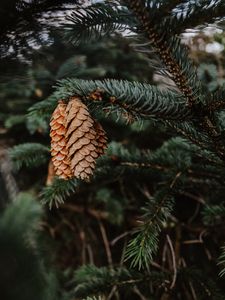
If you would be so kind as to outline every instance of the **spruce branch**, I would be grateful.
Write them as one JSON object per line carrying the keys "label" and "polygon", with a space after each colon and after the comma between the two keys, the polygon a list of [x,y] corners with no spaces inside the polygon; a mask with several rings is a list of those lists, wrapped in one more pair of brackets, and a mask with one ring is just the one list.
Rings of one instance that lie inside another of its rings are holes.
{"label": "spruce branch", "polygon": [[[173,169],[177,172],[181,171],[185,172],[189,169],[191,173],[192,160],[199,159],[201,164],[203,161],[206,166],[212,166],[218,171],[223,169],[223,162],[217,158],[215,154],[207,150],[204,150],[192,143],[187,140],[180,137],[174,137],[163,143],[162,146],[155,151],[146,151],[144,150],[140,151],[139,149],[135,148],[128,149],[115,142],[111,142],[108,147],[106,156],[102,158],[104,164],[108,158],[115,162],[115,165],[121,165],[133,168],[147,168],[156,170],[166,172]],[[199,171],[200,166],[195,171]]]}
{"label": "spruce branch", "polygon": [[50,152],[48,147],[38,143],[26,143],[15,146],[9,150],[9,155],[12,161],[16,168],[17,169],[19,169],[23,166],[30,167],[38,166],[42,164],[46,163],[49,158]]}
{"label": "spruce branch", "polygon": [[142,83],[117,80],[89,81],[77,79],[66,79],[59,81],[55,96],[53,97],[64,98],[68,98],[75,95],[81,96],[88,101],[87,104],[90,104],[102,106],[105,111],[113,111],[114,107],[122,113],[126,113],[134,118],[149,118],[153,117],[165,119],[179,119],[183,120],[191,118],[191,114],[190,110],[186,104],[184,99],[181,94],[169,91],[162,91],[155,86],[147,84],[142,84]]}
{"label": "spruce branch", "polygon": [[[128,176],[137,182],[141,178],[145,178],[154,182],[163,182],[168,181],[172,182],[176,175],[181,173],[179,182],[187,183],[191,181],[192,183],[203,184],[209,179],[214,181],[218,184],[224,184],[218,172],[223,173],[223,162],[217,159],[217,157],[212,153],[206,150],[204,150],[179,137],[166,141],[160,148],[153,152],[147,151],[141,151],[135,148],[129,149],[123,147],[119,144],[114,142],[110,143],[107,152],[107,154],[98,161],[96,172],[96,180],[99,179],[106,178],[107,174],[107,170],[114,173],[114,178],[118,179],[124,176]],[[198,163],[193,164],[194,161],[198,161]]]}
{"label": "spruce branch", "polygon": [[101,37],[106,36],[117,31],[122,32],[126,30],[129,26],[133,25],[133,18],[130,14],[128,10],[119,6],[108,3],[109,4],[101,3],[97,3],[86,7],[82,7],[74,11],[67,19],[70,23],[65,24],[63,29],[64,29],[66,33],[65,38],[70,41],[74,43],[87,42],[87,41],[99,39]]}
{"label": "spruce branch", "polygon": [[167,34],[163,33],[162,29],[160,25],[154,24],[144,2],[140,0],[136,1],[127,1],[127,4],[134,13],[141,24],[150,41],[155,49],[161,60],[166,66],[177,86],[186,98],[190,107],[192,108],[195,102],[195,114],[199,116],[201,120],[199,127],[209,135],[215,145],[214,147],[219,157],[224,158],[224,147],[222,143],[218,138],[220,135],[216,126],[213,117],[209,113],[206,108],[201,105],[198,105],[198,101],[201,94],[201,87],[198,83],[196,72],[189,62],[185,49],[181,47],[179,40],[175,37],[168,39]]}
{"label": "spruce branch", "polygon": [[111,288],[115,286],[119,288],[123,288],[123,287],[127,289],[132,288],[134,284],[140,284],[147,281],[153,284],[153,285],[157,285],[161,280],[167,278],[167,275],[162,272],[151,272],[147,273],[139,272],[122,267],[116,268],[117,267],[110,268],[104,267],[98,268],[93,265],[86,265],[75,271],[74,276],[73,282],[76,286],[72,294],[73,296],[78,297],[96,296],[100,294],[108,294]]}
{"label": "spruce branch", "polygon": [[51,185],[44,187],[40,193],[40,197],[43,204],[48,204],[50,209],[54,207],[54,206],[59,207],[60,204],[64,203],[65,198],[69,196],[73,193],[74,193],[78,185],[78,181],[76,180],[63,180],[56,177]]}
{"label": "spruce branch", "polygon": [[193,113],[201,119],[200,123],[196,125],[211,138],[214,145],[214,148],[220,158],[224,159],[224,154],[225,150],[221,140],[219,131],[214,121],[214,117],[210,114],[207,108],[196,100],[202,98],[201,93],[201,88],[200,83],[198,83],[196,72],[189,62],[185,49],[181,47],[179,40],[175,37],[168,39],[168,35],[163,32],[159,25],[154,24],[145,4],[141,1],[127,1],[128,6],[134,13],[141,24],[147,36],[161,60],[166,66],[177,86],[186,98],[191,109],[194,103],[195,105]]}
{"label": "spruce branch", "polygon": [[192,80],[197,79],[196,72],[192,67],[192,75],[194,78],[189,79],[187,75],[190,71],[191,65],[189,64],[182,68],[182,62],[181,58],[176,57],[176,52],[182,53],[183,51],[180,50],[180,44],[177,38],[173,38],[168,41],[165,34],[157,30],[156,24],[154,24],[149,13],[144,1],[138,0],[132,0],[130,1],[126,0],[127,5],[136,16],[143,28],[143,29],[154,48],[156,52],[159,56],[161,60],[165,65],[170,73],[175,83],[180,90],[186,98],[190,107],[195,103],[199,95],[200,87],[195,85],[197,81]]}
{"label": "spruce branch", "polygon": [[172,209],[173,205],[173,198],[169,195],[167,190],[161,190],[154,195],[154,198],[150,198],[144,209],[143,223],[137,229],[137,233],[136,237],[131,240],[128,245],[126,252],[125,260],[131,260],[131,267],[138,267],[138,269],[145,268],[149,269],[149,265],[153,258],[153,256],[156,252],[158,247],[158,239],[159,233],[164,225]]}
{"label": "spruce branch", "polygon": [[215,152],[214,147],[214,146],[208,138],[207,134],[203,132],[200,133],[194,126],[191,122],[185,122],[179,123],[171,121],[163,121],[167,124],[166,125],[175,130],[178,134],[182,136],[186,139],[191,141],[194,144],[198,146],[203,149],[208,149]]}
{"label": "spruce branch", "polygon": [[204,117],[200,116],[201,123],[200,124],[189,122],[184,122],[179,124],[172,121],[165,121],[165,123],[175,130],[177,133],[184,137],[203,149],[204,149],[208,150],[216,155],[220,160],[224,160],[225,148],[224,150],[223,142],[220,135],[217,130],[217,127],[214,126],[210,119],[206,114]]}
{"label": "spruce branch", "polygon": [[214,1],[208,0],[201,1],[186,1],[186,3],[177,6],[177,12],[175,12],[172,20],[172,24],[169,22],[172,29],[177,33],[182,33],[185,29],[197,27],[197,26],[206,24],[206,25],[214,23],[219,21],[224,18],[225,12],[225,4],[223,0],[218,0]]}

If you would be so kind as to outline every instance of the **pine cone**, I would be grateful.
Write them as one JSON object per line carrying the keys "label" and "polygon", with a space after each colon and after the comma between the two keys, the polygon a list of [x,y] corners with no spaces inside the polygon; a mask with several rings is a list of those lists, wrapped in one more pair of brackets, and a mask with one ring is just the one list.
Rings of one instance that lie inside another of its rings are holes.
{"label": "pine cone", "polygon": [[50,124],[51,129],[50,133],[51,141],[51,152],[53,165],[55,170],[55,174],[64,179],[68,179],[72,177],[72,174],[70,166],[70,162],[66,145],[66,140],[65,136],[66,132],[65,124],[66,110],[66,104],[62,102],[64,101],[59,101],[59,102],[54,112],[53,112]]}
{"label": "pine cone", "polygon": [[98,143],[97,141],[98,135],[94,127],[95,122],[90,115],[87,108],[85,104],[82,103],[78,97],[73,97],[68,104],[66,110],[67,115],[66,122],[66,134],[68,154],[69,158],[71,161],[71,167],[74,176],[83,179],[88,180],[93,173],[93,169],[95,168],[95,159],[99,156]]}
{"label": "pine cone", "polygon": [[107,139],[104,131],[101,125],[90,116],[87,106],[83,103],[81,101],[79,97],[73,97],[67,105],[61,100],[53,113],[50,125],[51,129],[50,135],[51,137],[51,148],[52,160],[56,174],[57,175],[62,178],[67,179],[71,178],[72,176],[83,179],[88,181],[94,170],[97,158],[104,153],[107,146]]}

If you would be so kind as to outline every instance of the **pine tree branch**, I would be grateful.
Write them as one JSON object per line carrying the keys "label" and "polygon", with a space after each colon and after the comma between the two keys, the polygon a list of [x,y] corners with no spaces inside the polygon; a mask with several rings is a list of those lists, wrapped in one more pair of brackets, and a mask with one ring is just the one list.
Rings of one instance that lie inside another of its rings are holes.
{"label": "pine tree branch", "polygon": [[149,200],[145,208],[145,212],[143,224],[141,224],[137,230],[138,232],[135,238],[130,241],[127,248],[126,253],[125,260],[131,260],[131,267],[138,267],[138,269],[144,268],[148,269],[150,262],[153,258],[153,255],[156,253],[158,245],[158,236],[160,232],[172,209],[173,203],[173,199],[169,194],[168,196],[168,191],[162,189],[161,191],[155,194],[154,198],[150,199]]}
{"label": "pine tree branch", "polygon": [[[156,152],[149,152],[139,151],[136,149],[129,150],[114,142],[110,143],[106,155],[99,160],[96,171],[100,178],[103,171],[106,166],[112,171],[120,176],[124,175],[138,174],[136,178],[140,177],[141,174],[152,178],[152,181],[163,182],[174,179],[175,174],[182,173],[181,181],[190,182],[196,182],[205,184],[205,180],[209,179],[218,183],[219,184],[225,184],[218,172],[222,174],[223,172],[223,162],[217,159],[215,155],[208,151],[202,150],[198,147],[187,142],[178,137],[165,142]],[[192,164],[196,159],[199,163],[197,164]]]}
{"label": "pine tree branch", "polygon": [[189,140],[194,144],[195,144],[203,149],[210,148],[212,148],[212,146],[209,142],[209,140],[206,135],[207,134],[201,133],[200,133],[194,128],[193,124],[186,122],[181,123],[183,124],[178,124],[177,122],[165,121],[165,122],[168,126],[172,128],[180,135]]}
{"label": "pine tree branch", "polygon": [[87,104],[91,108],[95,108],[102,109],[106,114],[114,113],[128,121],[133,121],[136,119],[146,119],[157,118],[167,120],[182,120],[182,121],[191,119],[192,114],[189,108],[185,103],[185,99],[180,94],[169,91],[163,92],[155,86],[134,82],[115,80],[110,80],[96,81],[76,79],[65,79],[59,81],[55,93],[45,100],[37,103],[30,107],[28,117],[31,122],[38,119],[40,122],[44,122],[49,119],[59,99],[69,99],[74,96],[80,96]]}
{"label": "pine tree branch", "polygon": [[114,80],[92,81],[88,81],[76,79],[66,79],[59,82],[56,93],[52,96],[58,99],[62,98],[67,99],[72,96],[79,95],[88,101],[87,104],[90,104],[102,106],[105,111],[112,111],[116,108],[118,112],[124,113],[128,113],[128,118],[147,118],[156,117],[162,119],[179,119],[183,120],[191,118],[191,112],[184,99],[181,94],[168,91],[163,92],[156,87],[156,86],[134,82]]}
{"label": "pine tree branch", "polygon": [[[182,7],[177,8],[178,12],[174,16],[171,28],[173,28],[177,34],[182,33],[185,29],[197,27],[198,25],[211,24],[224,18],[225,14],[225,4],[223,0],[218,0],[214,1],[208,0],[204,0],[202,1],[188,2]],[[168,22],[171,25],[170,21]]]}
{"label": "pine tree branch", "polygon": [[74,283],[76,286],[72,294],[76,297],[85,297],[93,295],[97,295],[102,293],[107,294],[113,286],[117,286],[119,288],[125,287],[127,289],[132,288],[134,284],[142,283],[147,281],[155,285],[161,281],[169,276],[163,272],[153,272],[145,273],[127,269],[125,267],[117,268],[108,268],[104,267],[98,268],[93,265],[86,265],[75,271],[74,278]]}
{"label": "pine tree branch", "polygon": [[56,177],[51,185],[43,188],[40,194],[40,197],[43,204],[48,204],[50,209],[54,206],[58,207],[61,204],[63,204],[65,199],[72,193],[74,193],[78,185],[78,184],[77,180],[63,180],[57,177]]}
{"label": "pine tree branch", "polygon": [[[152,22],[144,1],[140,0],[132,0],[130,1],[126,0],[127,5],[134,13],[141,24],[148,38],[154,47],[156,52],[159,56],[161,60],[165,65],[170,73],[174,81],[177,86],[185,96],[187,98],[189,106],[192,107],[196,100],[196,93],[200,90],[190,86],[190,80],[184,75],[184,71],[181,66],[180,62],[174,59],[174,53],[171,52],[171,46],[165,39],[165,34],[157,32],[155,26]],[[175,48],[177,51],[178,43],[176,47],[174,44],[174,50]],[[195,73],[193,69],[193,74]]]}
{"label": "pine tree branch", "polygon": [[96,3],[98,4],[93,4],[87,7],[83,7],[74,11],[67,19],[67,20],[71,22],[64,25],[65,34],[65,38],[70,41],[74,43],[87,42],[87,41],[99,39],[101,37],[106,36],[117,31],[123,32],[130,26],[134,23],[133,17],[130,14],[126,8],[126,10],[118,6],[108,3]]}
{"label": "pine tree branch", "polygon": [[38,143],[26,143],[15,146],[9,150],[9,155],[13,163],[17,169],[19,169],[23,166],[30,167],[38,166],[42,164],[46,163],[49,158],[50,152],[48,147]]}

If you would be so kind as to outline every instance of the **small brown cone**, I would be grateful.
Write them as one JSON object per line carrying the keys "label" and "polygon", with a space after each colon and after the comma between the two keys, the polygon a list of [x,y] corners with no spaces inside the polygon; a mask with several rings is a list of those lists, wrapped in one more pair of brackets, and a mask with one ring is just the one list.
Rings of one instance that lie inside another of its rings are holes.
{"label": "small brown cone", "polygon": [[68,154],[69,158],[71,162],[71,169],[75,177],[83,179],[88,181],[92,174],[96,164],[96,160],[103,152],[102,147],[105,147],[105,140],[103,137],[103,133],[104,131],[94,119],[89,114],[87,106],[83,103],[82,103],[78,97],[73,97],[68,104],[66,110],[67,115],[66,122],[66,127],[67,131],[66,134]]}
{"label": "small brown cone", "polygon": [[72,175],[70,164],[70,162],[66,145],[67,144],[65,136],[66,134],[65,122],[66,112],[66,104],[62,102],[64,101],[59,101],[58,105],[57,106],[52,115],[51,121],[50,124],[51,132],[50,130],[51,144],[51,149],[52,161],[56,176],[57,174],[60,178],[67,179],[71,178],[73,174]]}
{"label": "small brown cone", "polygon": [[74,177],[88,181],[92,175],[98,157],[103,154],[107,146],[107,140],[105,132],[100,124],[90,116],[87,106],[83,103],[81,101],[79,97],[72,97],[69,103],[65,104],[63,101],[59,101],[58,105],[52,115],[52,118],[50,124],[51,130],[50,134],[51,138],[51,149],[52,161],[54,168],[55,174],[62,178],[67,179]]}

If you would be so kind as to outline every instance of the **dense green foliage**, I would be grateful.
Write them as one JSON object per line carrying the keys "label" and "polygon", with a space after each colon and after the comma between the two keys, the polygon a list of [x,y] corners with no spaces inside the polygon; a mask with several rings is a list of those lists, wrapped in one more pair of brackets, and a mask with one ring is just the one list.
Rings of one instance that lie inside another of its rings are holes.
{"label": "dense green foliage", "polygon": [[1,295],[2,299],[6,299],[11,300],[16,298],[19,299],[38,299],[54,300],[58,299],[57,293],[59,288],[55,273],[53,270],[49,270],[48,263],[50,262],[45,261],[43,238],[40,234],[40,224],[43,213],[39,204],[32,199],[30,195],[20,194],[15,200],[1,215],[0,224],[0,241],[1,245],[0,250],[0,256],[1,270],[0,279]]}

